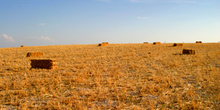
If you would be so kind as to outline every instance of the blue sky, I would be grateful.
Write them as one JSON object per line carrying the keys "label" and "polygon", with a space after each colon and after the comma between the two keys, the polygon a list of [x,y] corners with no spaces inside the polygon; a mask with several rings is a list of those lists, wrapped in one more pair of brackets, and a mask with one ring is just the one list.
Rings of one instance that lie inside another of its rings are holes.
{"label": "blue sky", "polygon": [[110,43],[138,43],[159,41],[160,42],[194,42],[197,40],[201,40],[204,42],[216,42],[220,41],[220,0],[0,0],[0,47],[17,47],[21,45],[33,46],[44,45],[58,45],[81,44],[95,44],[106,41]]}

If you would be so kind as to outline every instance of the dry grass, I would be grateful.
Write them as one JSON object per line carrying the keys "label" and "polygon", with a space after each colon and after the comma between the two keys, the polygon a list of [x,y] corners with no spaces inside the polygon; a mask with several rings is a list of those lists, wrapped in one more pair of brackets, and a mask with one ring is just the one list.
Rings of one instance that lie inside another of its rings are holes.
{"label": "dry grass", "polygon": [[[102,48],[98,48],[97,45],[77,45],[55,46],[46,46],[17,48],[0,48],[0,109],[6,110],[17,109],[92,109],[167,109],[220,109],[220,66],[220,43],[206,44],[207,43],[197,44],[192,44],[186,44],[182,47],[173,47],[172,44],[151,45],[137,44],[111,44]],[[57,59],[58,64],[58,68],[54,70],[40,69],[31,69],[30,60],[25,54],[30,51],[40,51],[44,52],[44,58],[52,58]],[[191,48],[197,51],[195,55],[182,55],[183,48]]]}

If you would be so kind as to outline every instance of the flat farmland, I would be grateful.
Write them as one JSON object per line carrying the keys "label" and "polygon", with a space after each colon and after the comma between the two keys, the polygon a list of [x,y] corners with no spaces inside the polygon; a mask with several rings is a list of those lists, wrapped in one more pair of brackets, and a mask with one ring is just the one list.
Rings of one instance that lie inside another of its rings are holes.
{"label": "flat farmland", "polygon": [[[170,43],[156,45],[150,44],[110,44],[100,47],[97,45],[67,45],[45,46],[22,47],[12,48],[0,48],[0,109],[4,110],[21,109],[87,109],[91,110],[102,109],[190,109],[220,109],[220,43],[203,43],[199,44],[193,43],[183,43],[183,46],[175,47]],[[57,68],[53,69],[31,69],[31,59],[55,59],[57,62]],[[43,56],[35,57],[27,57],[27,52],[43,52]],[[182,54],[183,49],[195,49],[195,55],[188,55]]]}

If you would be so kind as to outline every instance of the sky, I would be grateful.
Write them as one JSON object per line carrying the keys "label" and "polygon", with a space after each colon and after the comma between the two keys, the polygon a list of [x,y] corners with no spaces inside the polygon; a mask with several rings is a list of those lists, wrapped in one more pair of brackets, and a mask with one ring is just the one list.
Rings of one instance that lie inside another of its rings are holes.
{"label": "sky", "polygon": [[9,47],[19,47],[22,45],[28,46],[51,45],[91,44],[97,44],[102,42],[117,43],[131,43],[156,42],[164,42],[169,43],[180,42],[193,43],[198,40],[205,42],[220,42],[220,0],[0,0],[0,48]]}

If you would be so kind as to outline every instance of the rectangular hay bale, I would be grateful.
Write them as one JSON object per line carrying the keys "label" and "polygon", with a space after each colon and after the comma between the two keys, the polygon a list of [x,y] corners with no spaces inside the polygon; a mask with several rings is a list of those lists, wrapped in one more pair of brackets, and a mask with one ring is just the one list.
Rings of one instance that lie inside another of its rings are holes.
{"label": "rectangular hay bale", "polygon": [[43,56],[43,52],[28,52],[27,55],[27,57],[38,57]]}
{"label": "rectangular hay bale", "polygon": [[194,55],[195,54],[195,50],[191,49],[183,49],[183,54],[190,54]]}
{"label": "rectangular hay bale", "polygon": [[107,42],[102,42],[102,44],[110,44]]}
{"label": "rectangular hay bale", "polygon": [[173,45],[174,47],[183,46],[183,44],[181,43],[174,43]]}
{"label": "rectangular hay bale", "polygon": [[104,43],[100,43],[100,44],[97,45],[99,46],[106,46],[108,44]]}
{"label": "rectangular hay bale", "polygon": [[31,59],[31,68],[44,69],[52,69],[57,68],[57,61],[56,60],[48,59]]}
{"label": "rectangular hay bale", "polygon": [[153,42],[153,45],[158,45],[162,43],[159,42]]}
{"label": "rectangular hay bale", "polygon": [[202,41],[196,41],[196,43],[202,43]]}

